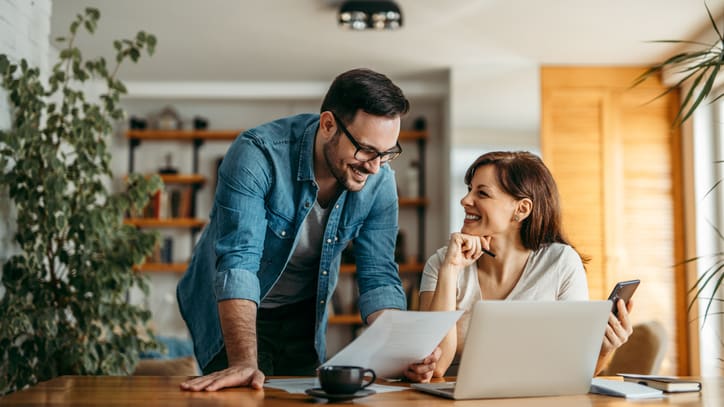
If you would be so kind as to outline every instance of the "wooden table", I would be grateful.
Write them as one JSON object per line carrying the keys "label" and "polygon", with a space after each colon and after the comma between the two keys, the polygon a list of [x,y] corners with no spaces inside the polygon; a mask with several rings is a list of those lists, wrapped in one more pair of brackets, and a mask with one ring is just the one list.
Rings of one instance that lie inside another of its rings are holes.
{"label": "wooden table", "polygon": [[[179,390],[178,384],[187,377],[99,376],[64,376],[0,398],[0,406],[140,406],[144,407],[161,406],[223,406],[246,407],[266,406],[273,407],[324,404],[324,400],[314,399],[304,394],[289,394],[282,390],[270,389],[255,391],[245,388],[226,389],[218,392],[191,392]],[[667,398],[628,401],[624,399],[597,395],[587,395],[555,397],[453,401],[432,396],[412,390],[377,394],[345,403],[375,406],[445,406],[450,405],[467,406],[530,407],[536,406],[557,407],[610,407],[632,405],[661,406],[665,405],[720,407],[724,406],[724,378],[702,379],[703,387],[702,393],[683,393]]]}

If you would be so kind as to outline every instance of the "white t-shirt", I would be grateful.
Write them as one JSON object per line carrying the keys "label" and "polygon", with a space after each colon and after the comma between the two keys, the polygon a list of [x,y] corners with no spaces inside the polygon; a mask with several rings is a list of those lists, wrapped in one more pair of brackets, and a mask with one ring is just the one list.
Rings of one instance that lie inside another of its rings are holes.
{"label": "white t-shirt", "polygon": [[[544,301],[567,300],[588,300],[588,289],[585,271],[580,257],[571,246],[559,243],[553,243],[544,246],[530,254],[519,281],[505,299],[505,301],[520,300],[540,300]],[[457,355],[462,349],[470,321],[471,311],[474,304],[484,298],[478,279],[477,264],[473,263],[462,270],[458,276],[456,300],[456,309],[465,311],[457,324]],[[422,275],[420,291],[424,292],[435,291],[439,270],[446,256],[447,247],[441,248],[427,260]]]}
{"label": "white t-shirt", "polygon": [[260,307],[266,309],[274,308],[312,298],[316,295],[317,276],[324,232],[332,206],[323,209],[316,200],[313,206],[303,223],[298,234],[298,243],[285,269],[270,291],[262,300]]}

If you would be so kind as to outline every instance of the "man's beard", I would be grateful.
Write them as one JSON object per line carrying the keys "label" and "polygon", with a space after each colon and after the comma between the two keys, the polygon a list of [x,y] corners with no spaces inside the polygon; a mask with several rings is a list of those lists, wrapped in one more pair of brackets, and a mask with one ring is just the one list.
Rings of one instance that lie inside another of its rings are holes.
{"label": "man's beard", "polygon": [[[342,169],[335,164],[335,153],[341,137],[341,133],[338,133],[334,138],[324,145],[323,153],[326,164],[334,177],[337,181],[344,189],[355,192],[361,190],[365,183],[362,183],[357,189],[357,185],[351,183],[346,171],[345,172],[346,167]],[[369,172],[362,165],[353,167],[353,168],[363,174],[369,175]]]}

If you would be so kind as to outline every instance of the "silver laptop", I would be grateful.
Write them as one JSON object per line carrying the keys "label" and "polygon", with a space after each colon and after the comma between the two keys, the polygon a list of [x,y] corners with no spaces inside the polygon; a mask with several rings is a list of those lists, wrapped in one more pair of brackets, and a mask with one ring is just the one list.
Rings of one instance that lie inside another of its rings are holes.
{"label": "silver laptop", "polygon": [[474,305],[456,382],[412,384],[415,389],[448,398],[457,399],[549,396],[584,394],[589,391],[597,359],[602,343],[611,307],[610,301],[480,301]]}

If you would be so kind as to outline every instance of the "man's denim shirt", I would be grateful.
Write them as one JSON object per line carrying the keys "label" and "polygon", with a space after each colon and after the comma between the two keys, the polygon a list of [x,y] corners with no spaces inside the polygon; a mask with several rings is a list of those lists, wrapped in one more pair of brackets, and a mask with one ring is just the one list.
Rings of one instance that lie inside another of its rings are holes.
{"label": "man's denim shirt", "polygon": [[[224,345],[216,302],[229,299],[247,299],[259,304],[281,275],[297,243],[299,229],[317,197],[313,166],[315,136],[319,125],[319,115],[303,114],[274,121],[246,131],[233,142],[220,166],[214,204],[210,214],[210,222],[204,230],[196,246],[188,269],[176,289],[181,313],[191,333],[198,362],[204,368]],[[354,239],[360,314],[364,321],[371,313],[385,308],[406,309],[406,302],[393,256],[398,226],[398,203],[394,173],[388,165],[383,165],[377,174],[369,176],[363,189],[358,192],[343,191],[333,205],[324,234],[319,266],[316,298],[315,347],[321,363],[326,357],[327,306],[338,280],[341,251]]]}

